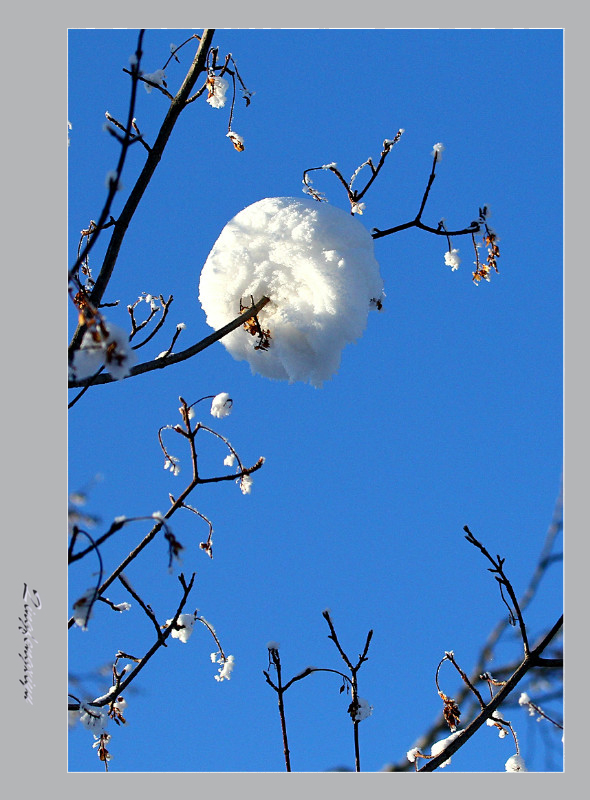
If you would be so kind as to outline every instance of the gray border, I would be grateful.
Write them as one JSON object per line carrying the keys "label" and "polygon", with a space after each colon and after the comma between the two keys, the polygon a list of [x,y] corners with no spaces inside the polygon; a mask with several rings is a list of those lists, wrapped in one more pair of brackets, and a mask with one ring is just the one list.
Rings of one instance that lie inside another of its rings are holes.
{"label": "gray border", "polygon": [[[4,83],[4,121],[1,136],[7,174],[4,215],[7,250],[2,321],[5,362],[4,436],[8,436],[3,486],[10,523],[4,532],[10,549],[4,563],[9,635],[6,663],[8,743],[2,748],[11,773],[29,796],[58,789],[95,794],[87,775],[67,775],[65,717],[62,698],[66,691],[66,637],[62,619],[67,612],[66,579],[63,558],[67,466],[67,414],[60,382],[63,368],[61,326],[64,292],[58,276],[63,267],[63,223],[66,199],[66,52],[68,27],[124,27],[123,19],[154,27],[185,27],[199,15],[182,4],[177,14],[151,14],[137,3],[137,12],[102,5],[97,19],[81,12],[79,4],[61,4],[61,16],[50,6],[10,14],[3,27]],[[581,368],[575,351],[584,341],[573,296],[583,296],[580,281],[586,265],[576,252],[584,207],[578,200],[582,177],[578,169],[586,164],[587,132],[578,116],[587,104],[585,43],[581,42],[585,25],[581,12],[546,13],[533,3],[505,3],[475,7],[471,4],[425,4],[384,9],[381,1],[348,10],[330,1],[309,15],[298,3],[276,20],[276,6],[268,15],[260,3],[253,7],[239,3],[234,16],[227,4],[205,23],[221,27],[326,27],[408,27],[423,27],[415,23],[428,19],[431,27],[565,28],[566,53],[566,112],[567,192],[566,253],[576,277],[574,292],[567,292],[566,365],[571,366],[566,391],[566,509],[567,519],[578,520],[578,486],[585,476],[575,463],[579,455],[571,433],[575,429],[577,442],[584,417],[575,418],[584,388],[575,386]],[[156,779],[151,775],[128,774],[114,778],[138,790],[171,782],[190,780],[192,789],[286,789],[285,779],[273,773],[238,775],[164,775]],[[17,623],[23,612],[23,583],[38,592],[43,604],[33,617],[33,704],[24,702],[19,686],[23,637]],[[580,760],[574,740],[566,752],[566,775],[528,775],[536,784],[574,778]],[[300,774],[289,778],[289,788],[327,787],[327,781],[345,778]],[[576,694],[586,684],[577,680],[575,664],[567,672],[573,701],[566,692],[568,719],[575,725]],[[447,774],[449,792],[478,782],[477,775]],[[365,774],[356,778],[378,790],[388,778]],[[428,790],[406,775],[412,783],[411,795]],[[567,611],[574,617],[584,586]],[[539,231],[527,232],[532,236],[542,236],[542,220]],[[556,122],[548,119],[546,136]],[[585,630],[572,623],[570,630]],[[570,557],[567,572],[573,571]]]}

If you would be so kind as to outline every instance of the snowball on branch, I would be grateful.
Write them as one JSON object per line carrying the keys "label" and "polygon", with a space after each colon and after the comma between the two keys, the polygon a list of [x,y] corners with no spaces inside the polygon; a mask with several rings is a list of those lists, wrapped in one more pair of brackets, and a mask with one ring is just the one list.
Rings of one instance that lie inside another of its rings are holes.
{"label": "snowball on branch", "polygon": [[[261,200],[243,210],[225,226],[207,259],[200,277],[199,299],[211,328],[219,329],[237,317],[241,310],[265,296],[271,300],[245,327],[234,330],[220,340],[235,359],[248,361],[251,371],[272,379],[304,382],[319,386],[339,369],[343,347],[360,337],[365,330],[369,308],[381,306],[384,293],[371,235],[357,219],[341,209],[306,198],[278,197]],[[257,332],[259,346],[249,335]]]}
{"label": "snowball on branch", "polygon": [[442,152],[443,152],[445,148],[443,144],[441,143],[438,143],[434,144],[433,149],[431,155],[436,158],[437,161],[440,161],[442,157]]}
{"label": "snowball on branch", "polygon": [[213,75],[209,75],[207,79],[208,96],[206,101],[214,108],[224,108],[226,101],[226,93],[230,83],[222,77]]}
{"label": "snowball on branch", "polygon": [[528,772],[524,760],[519,754],[515,754],[509,758],[506,762],[505,767],[506,772]]}
{"label": "snowball on branch", "polygon": [[[448,745],[462,733],[462,731],[455,731],[447,737],[432,744],[431,749],[431,757],[436,757],[445,750]],[[450,764],[452,759],[450,758],[439,765],[441,769]]]}
{"label": "snowball on branch", "polygon": [[454,271],[458,269],[462,260],[459,257],[459,249],[454,248],[445,252],[444,260],[446,265],[451,267],[452,271]]}
{"label": "snowball on branch", "polygon": [[148,81],[152,83],[143,83],[147,93],[151,93],[153,86],[150,84],[154,84],[158,86],[166,86],[165,79],[166,75],[163,69],[159,69],[152,73],[142,73],[141,77]]}
{"label": "snowball on branch", "polygon": [[370,705],[366,699],[359,697],[357,699],[358,703],[353,719],[356,721],[362,721],[368,718],[372,714],[373,710],[373,706]]}
{"label": "snowball on branch", "polygon": [[219,418],[223,418],[231,413],[233,402],[228,393],[223,392],[218,394],[213,398],[210,412],[212,416]]}
{"label": "snowball on branch", "polygon": [[[170,635],[174,638],[177,638],[184,643],[186,643],[190,637],[193,631],[196,618],[196,614],[184,613],[178,616],[177,627],[172,628]],[[170,626],[174,619],[170,619],[166,621],[164,628]]]}
{"label": "snowball on branch", "polygon": [[211,658],[212,661],[221,665],[218,671],[219,674],[214,676],[216,681],[220,682],[224,680],[230,680],[233,669],[235,665],[235,659],[233,655],[230,655],[225,658],[220,654],[211,653]]}
{"label": "snowball on branch", "polygon": [[136,361],[136,354],[131,347],[128,334],[121,328],[109,322],[103,321],[99,324],[91,327],[85,332],[80,348],[75,352],[70,367],[70,375],[73,379],[82,380],[93,375],[104,365],[109,371],[112,377],[117,380],[127,377]]}
{"label": "snowball on branch", "polygon": [[94,733],[101,733],[106,731],[109,719],[107,713],[102,709],[95,707],[87,707],[81,706],[80,711],[80,721],[82,725]]}

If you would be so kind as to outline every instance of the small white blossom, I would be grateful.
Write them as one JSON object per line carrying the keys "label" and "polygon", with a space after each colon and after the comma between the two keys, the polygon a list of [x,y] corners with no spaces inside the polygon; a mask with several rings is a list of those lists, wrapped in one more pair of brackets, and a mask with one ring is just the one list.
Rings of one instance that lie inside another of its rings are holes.
{"label": "small white blossom", "polygon": [[531,702],[529,696],[526,692],[522,692],[519,698],[518,703],[522,706],[527,705]]}
{"label": "small white blossom", "polygon": [[442,153],[445,149],[443,144],[441,143],[438,143],[434,144],[433,149],[431,155],[436,158],[437,161],[440,161],[442,157]]}
{"label": "small white blossom", "polygon": [[183,330],[186,328],[186,324],[183,322],[177,324],[177,330]]}
{"label": "small white blossom", "polygon": [[[158,69],[153,73],[142,73],[142,77],[147,80],[151,81],[151,83],[161,86],[165,86],[165,73],[162,69]],[[144,82],[144,86],[147,92],[151,93],[153,86],[149,84]]]}
{"label": "small white blossom", "polygon": [[222,418],[228,416],[231,412],[233,402],[228,393],[223,392],[216,395],[213,399],[211,407],[211,415],[218,418]]}
{"label": "small white blossom", "polygon": [[230,83],[222,77],[211,75],[208,79],[208,93],[207,102],[214,108],[223,108],[226,102],[226,93]]}
{"label": "small white blossom", "polygon": [[519,754],[515,754],[508,759],[505,765],[506,772],[528,772],[527,768],[523,759]]}
{"label": "small white blossom", "polygon": [[453,272],[459,268],[461,261],[458,255],[459,254],[459,250],[455,248],[445,252],[445,256],[444,257],[446,265],[451,267]]}
{"label": "small white blossom", "polygon": [[358,203],[354,202],[351,207],[351,210],[353,214],[358,213],[356,214],[362,215],[365,208],[365,204],[363,203]]}
{"label": "small white blossom", "polygon": [[229,467],[233,466],[233,465],[235,461],[235,454],[231,453],[225,457],[224,461],[224,465]]}

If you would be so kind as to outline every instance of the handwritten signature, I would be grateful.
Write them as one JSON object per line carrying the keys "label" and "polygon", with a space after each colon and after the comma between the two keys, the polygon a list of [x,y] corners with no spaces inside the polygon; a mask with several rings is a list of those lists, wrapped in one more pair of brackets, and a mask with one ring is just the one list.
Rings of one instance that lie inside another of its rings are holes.
{"label": "handwritten signature", "polygon": [[34,644],[38,644],[37,640],[33,637],[33,627],[32,620],[36,613],[42,606],[41,600],[38,591],[29,589],[28,585],[24,582],[23,599],[23,615],[19,619],[19,628],[23,637],[23,653],[19,652],[19,656],[23,663],[23,677],[19,681],[23,687],[24,693],[24,698],[27,703],[33,704],[33,689],[35,685],[33,682],[33,662],[32,653]]}

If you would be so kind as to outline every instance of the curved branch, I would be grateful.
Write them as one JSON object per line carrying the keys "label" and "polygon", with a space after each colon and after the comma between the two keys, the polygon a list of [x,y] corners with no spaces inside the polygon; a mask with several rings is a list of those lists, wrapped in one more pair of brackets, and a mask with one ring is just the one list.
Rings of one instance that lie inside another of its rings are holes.
{"label": "curved branch", "polygon": [[545,636],[536,648],[530,652],[500,690],[473,721],[462,731],[460,736],[455,739],[438,755],[427,762],[418,772],[431,772],[435,770],[466,743],[487,720],[491,717],[493,713],[510,694],[522,679],[532,668],[540,665],[543,661],[541,654],[557,634],[563,625],[563,614]]}
{"label": "curved branch", "polygon": [[[552,552],[555,541],[563,526],[562,493],[561,489],[553,513],[552,520],[546,533],[540,556],[528,586],[520,600],[520,608],[523,613],[536,595],[537,590],[542,579],[545,575],[548,567],[554,560]],[[475,683],[486,669],[486,665],[492,660],[495,647],[510,624],[505,614],[489,634],[481,650],[476,663],[471,672],[471,682]],[[435,741],[444,731],[448,731],[448,726],[442,713],[424,733],[416,740],[415,745],[423,750]],[[405,757],[398,763],[389,765],[388,770],[398,772],[413,769],[411,764]],[[469,694],[470,690],[465,684],[454,697],[460,707]],[[548,663],[549,659],[539,658],[535,667],[558,667],[562,665],[558,659],[554,664]],[[519,664],[515,664],[500,672],[512,674]]]}
{"label": "curved branch", "polygon": [[435,153],[431,171],[428,181],[421,203],[420,208],[414,220],[393,227],[386,230],[380,230],[374,227],[371,235],[374,240],[413,227],[417,227],[428,232],[438,235],[449,237],[477,233],[480,229],[480,224],[475,221],[465,228],[460,230],[450,231],[445,230],[440,223],[437,229],[422,223],[421,218],[425,208],[432,185],[436,176],[435,171],[439,153]]}
{"label": "curved branch", "polygon": [[475,222],[463,229],[450,231],[438,228],[434,228],[423,223],[418,218],[409,222],[401,224],[386,230],[380,230],[374,227],[371,234],[372,238],[376,239],[384,237],[412,227],[417,227],[430,233],[437,235],[450,237],[477,233],[480,229],[479,223]]}
{"label": "curved branch", "polygon": [[[131,671],[127,677],[116,686],[116,694],[112,689],[102,696],[94,699],[89,705],[95,708],[103,707],[113,701],[113,696],[122,693],[125,689],[137,676],[156,652],[165,644],[166,640],[170,635],[177,621],[185,606],[194,583],[195,577],[195,572],[187,585],[183,574],[181,572],[179,579],[183,589],[183,595],[180,602],[171,624],[167,626],[165,630],[161,632],[153,645],[142,658],[138,660],[137,666]],[[80,710],[80,703],[73,704],[69,703],[68,710]]]}

